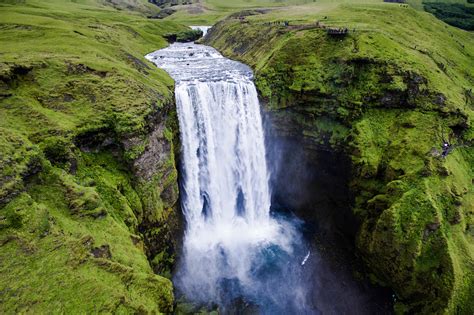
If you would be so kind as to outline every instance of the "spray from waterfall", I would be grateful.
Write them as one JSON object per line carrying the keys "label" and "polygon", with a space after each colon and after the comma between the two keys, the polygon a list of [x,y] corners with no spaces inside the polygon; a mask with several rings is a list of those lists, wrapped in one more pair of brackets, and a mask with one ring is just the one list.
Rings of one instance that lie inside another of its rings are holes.
{"label": "spray from waterfall", "polygon": [[182,143],[182,208],[187,223],[184,240],[182,260],[174,280],[178,289],[187,299],[203,303],[214,303],[224,307],[239,298],[259,306],[262,313],[280,313],[291,312],[304,305],[304,289],[301,283],[302,258],[308,251],[301,248],[301,240],[295,223],[287,219],[280,219],[270,214],[270,191],[261,114],[252,72],[247,66],[223,57],[211,47],[187,43],[174,44],[167,48],[147,55],[148,59],[169,73],[176,82],[175,91]]}

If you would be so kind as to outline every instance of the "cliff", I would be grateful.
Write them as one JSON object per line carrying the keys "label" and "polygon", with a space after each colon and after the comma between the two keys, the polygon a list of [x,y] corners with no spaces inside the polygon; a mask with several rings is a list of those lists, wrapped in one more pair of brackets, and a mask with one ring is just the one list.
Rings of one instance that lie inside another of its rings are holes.
{"label": "cliff", "polygon": [[144,59],[145,54],[167,45],[163,36],[184,29],[174,23],[158,21],[100,6],[95,2],[30,1],[16,4],[1,3],[0,11],[0,184],[0,313],[46,313],[52,310],[62,313],[133,312],[171,312],[174,301],[170,273],[179,230],[177,169],[175,156],[179,147],[178,128],[173,92],[173,81],[163,72]]}
{"label": "cliff", "polygon": [[[301,10],[247,11],[228,18],[212,28],[204,42],[217,48],[228,57],[240,60],[254,67],[256,84],[279,137],[297,139],[301,144],[300,151],[317,165],[321,174],[328,173],[333,176],[320,175],[327,193],[313,208],[294,201],[297,213],[307,219],[321,219],[321,210],[339,222],[338,229],[355,229],[353,235],[358,254],[368,267],[368,276],[375,283],[391,287],[396,294],[395,309],[398,313],[450,313],[469,314],[473,312],[474,278],[474,216],[473,167],[474,163],[473,126],[474,38],[472,34],[446,25],[428,14],[395,4],[347,5],[324,6],[319,10]],[[279,189],[287,193],[299,187],[318,198],[318,186],[304,188],[298,177],[285,175],[285,163],[291,163],[293,150],[283,163],[279,175],[287,179]],[[341,210],[348,208],[357,221],[349,221]],[[329,29],[348,29],[347,34],[331,35]]]}

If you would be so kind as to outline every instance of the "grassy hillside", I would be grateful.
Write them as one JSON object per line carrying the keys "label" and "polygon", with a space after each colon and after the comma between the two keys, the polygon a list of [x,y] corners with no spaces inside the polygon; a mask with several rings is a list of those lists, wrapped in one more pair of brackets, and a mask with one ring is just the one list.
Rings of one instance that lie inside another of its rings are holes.
{"label": "grassy hillside", "polygon": [[[241,59],[256,69],[258,88],[272,110],[287,116],[310,141],[339,150],[345,150],[353,161],[352,191],[358,195],[353,209],[363,221],[358,240],[359,248],[373,271],[372,280],[395,287],[399,301],[396,309],[432,313],[443,309],[447,312],[472,313],[474,232],[472,179],[473,99],[473,35],[445,25],[428,14],[375,0],[333,1],[210,0],[187,6],[178,6],[179,11],[164,20],[148,20],[143,16],[156,14],[157,7],[142,0],[51,0],[4,0],[0,2],[0,268],[0,313],[133,313],[171,312],[173,305],[172,283],[168,280],[179,223],[176,208],[178,193],[175,155],[178,147],[176,114],[173,102],[173,80],[142,57],[147,53],[166,45],[163,35],[184,30],[175,21],[190,24],[210,24],[241,9],[272,7],[274,11],[247,17],[248,24],[230,18],[214,29],[211,42],[230,56]],[[318,20],[330,26],[357,29],[345,39],[330,39],[323,29],[306,26]],[[442,138],[450,135],[457,148],[444,160],[440,155]],[[289,20],[291,28],[268,23]]]}
{"label": "grassy hillside", "polygon": [[[174,155],[176,144],[177,124],[172,95],[173,82],[164,72],[157,69],[143,58],[144,54],[167,45],[162,34],[179,31],[183,28],[173,23],[145,19],[138,13],[125,13],[93,1],[27,1],[0,1],[0,274],[0,313],[17,313],[168,312],[173,308],[172,283],[155,272],[166,275],[171,260],[172,232],[176,225],[177,177]],[[137,3],[139,12],[144,2]]]}
{"label": "grassy hillside", "polygon": [[82,2],[91,4],[95,5],[100,4],[107,6],[110,6],[119,10],[123,10],[128,13],[135,12],[142,14],[151,15],[155,14],[160,11],[158,6],[145,0],[100,0],[98,1],[82,0]]}
{"label": "grassy hillside", "polygon": [[[223,0],[183,1],[162,0],[155,2],[163,7],[170,8],[177,12],[170,15],[167,19],[177,21],[189,25],[212,25],[230,14],[243,10],[254,9],[273,9],[286,7],[290,15],[296,15],[290,11],[295,11],[298,17],[301,13],[305,9],[309,16],[324,8],[333,8],[341,4],[366,4],[383,3],[383,0],[288,0],[247,0],[227,1]],[[470,0],[406,0],[406,3],[416,9],[421,11],[425,10],[433,14],[438,18],[451,25],[464,29],[472,31],[474,3]]]}
{"label": "grassy hillside", "polygon": [[[361,256],[372,271],[370,278],[375,282],[392,287],[396,293],[396,311],[400,313],[447,314],[472,314],[474,290],[474,193],[472,184],[474,173],[473,125],[474,105],[472,90],[474,83],[474,35],[444,24],[427,13],[393,4],[317,4],[275,10],[263,15],[257,12],[241,21],[232,17],[215,26],[206,41],[228,56],[242,60],[255,69],[257,86],[270,111],[291,127],[281,126],[298,133],[292,135],[313,143],[313,148],[342,151],[351,159],[352,178],[348,184],[354,196],[353,211],[362,221],[356,241]],[[328,35],[325,27],[347,27],[350,31],[346,37],[334,37]],[[442,142],[449,139],[454,148],[446,157],[442,156]],[[290,21],[290,27],[283,26],[282,21]]]}
{"label": "grassy hillside", "polygon": [[342,3],[376,3],[383,0],[339,0],[335,1],[329,0],[320,0],[316,1],[310,0],[238,0],[234,1],[218,0],[201,1],[188,5],[172,6],[177,12],[168,17],[167,19],[179,22],[188,25],[212,25],[222,19],[231,14],[242,10],[257,9],[267,9],[287,8],[288,11],[303,12],[300,10],[320,10],[316,8],[322,8],[333,7]]}

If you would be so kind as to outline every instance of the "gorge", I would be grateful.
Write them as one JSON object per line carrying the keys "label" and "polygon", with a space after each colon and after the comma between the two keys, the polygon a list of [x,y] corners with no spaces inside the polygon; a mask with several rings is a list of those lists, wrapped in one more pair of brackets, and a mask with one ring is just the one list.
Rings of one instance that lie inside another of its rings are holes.
{"label": "gorge", "polygon": [[[366,313],[387,310],[390,304],[388,292],[377,294],[375,289],[362,288],[350,275],[348,260],[339,254],[342,238],[333,244],[333,250],[345,269],[341,271],[331,267],[327,258],[311,240],[316,232],[307,228],[310,237],[304,240],[302,232],[304,222],[291,215],[294,207],[277,209],[282,202],[271,202],[270,175],[268,171],[266,147],[278,149],[278,141],[264,136],[260,107],[251,69],[240,63],[224,58],[213,48],[192,43],[175,44],[145,56],[151,61],[168,72],[176,82],[175,92],[182,144],[181,205],[186,223],[182,256],[173,280],[178,293],[193,302],[212,308],[217,304],[219,312],[249,311],[253,308],[264,314],[347,312]],[[297,161],[270,161],[270,168],[287,168],[287,176],[298,176],[301,180],[305,176],[296,171]],[[312,223],[335,229],[340,222],[331,222],[327,217]],[[299,154],[286,152],[293,160]],[[277,184],[284,182],[284,178],[272,180]],[[283,203],[291,204],[284,193]],[[321,232],[316,237],[325,242]],[[293,189],[302,189],[303,185],[295,185]],[[334,207],[325,211],[337,211]],[[321,164],[322,171],[328,167]],[[344,294],[346,301],[339,299]],[[323,181],[321,187],[329,183]],[[307,274],[312,274],[309,282]],[[311,193],[318,193],[312,188]]]}
{"label": "gorge", "polygon": [[[0,313],[241,314],[472,314],[474,310],[474,127],[474,33],[448,25],[424,10],[422,1],[410,0],[403,4],[372,0],[232,0],[169,1],[121,0],[7,0],[0,3]],[[472,8],[465,0],[441,1],[432,7]],[[469,26],[470,14],[452,18],[442,15],[450,24]],[[201,28],[205,36],[196,43],[171,43],[198,39]],[[210,29],[190,25],[214,25]]]}

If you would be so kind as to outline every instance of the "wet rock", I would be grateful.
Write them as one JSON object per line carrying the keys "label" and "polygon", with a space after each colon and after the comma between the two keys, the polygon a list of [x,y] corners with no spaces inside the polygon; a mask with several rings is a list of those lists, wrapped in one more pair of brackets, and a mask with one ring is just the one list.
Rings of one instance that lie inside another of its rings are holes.
{"label": "wet rock", "polygon": [[446,101],[446,97],[443,94],[439,93],[437,94],[436,94],[433,100],[434,103],[441,107],[445,106]]}
{"label": "wet rock", "polygon": [[141,237],[137,235],[131,234],[130,237],[132,241],[133,244],[135,245],[142,244],[142,242],[143,242]]}
{"label": "wet rock", "polygon": [[148,71],[146,70],[151,70],[151,68],[143,61],[128,53],[124,52],[125,58],[129,64],[130,64],[136,69],[140,72],[144,74],[148,74]]}
{"label": "wet rock", "polygon": [[63,96],[63,101],[66,102],[70,102],[74,100],[74,99],[73,95],[69,94],[70,93],[65,93]]}
{"label": "wet rock", "polygon": [[458,196],[457,195],[454,199],[454,202],[453,200],[454,205],[459,206],[463,205],[462,204],[462,198]]}
{"label": "wet rock", "polygon": [[426,227],[427,230],[431,232],[436,231],[440,226],[440,222],[435,222],[428,224]]}
{"label": "wet rock", "polygon": [[202,37],[204,33],[200,30],[194,30],[190,29],[188,30],[187,30],[175,33],[165,34],[164,36],[167,41],[171,43],[176,42],[182,42],[182,43],[195,41]]}
{"label": "wet rock", "polygon": [[99,71],[92,68],[84,64],[79,63],[77,64],[70,62],[66,62],[67,70],[67,74],[71,75],[74,74],[81,74],[79,75],[86,74],[91,74],[96,75],[102,78],[106,78],[107,72],[105,71]]}
{"label": "wet rock", "polygon": [[95,258],[99,258],[110,259],[112,258],[112,256],[109,245],[106,244],[99,247],[96,247],[92,248],[91,253]]}
{"label": "wet rock", "polygon": [[[147,144],[145,150],[138,158],[133,161],[133,166],[134,174],[139,178],[143,180],[151,180],[154,175],[163,173],[163,169],[166,163],[170,158],[171,150],[171,142],[164,137],[166,119],[164,119],[156,125],[151,133],[146,139]],[[143,139],[136,137],[125,139],[123,142],[125,149],[136,146],[143,142]]]}
{"label": "wet rock", "polygon": [[83,237],[82,237],[80,241],[85,247],[90,249],[94,243],[94,240],[92,236],[91,235],[87,235]]}
{"label": "wet rock", "polygon": [[118,146],[118,144],[115,138],[115,133],[113,128],[103,127],[98,129],[92,130],[87,130],[86,132],[78,134],[75,138],[74,142],[82,151],[87,152],[96,152]]}
{"label": "wet rock", "polygon": [[440,222],[435,222],[427,224],[423,233],[423,240],[426,240],[431,234],[435,232],[439,229],[441,225]]}
{"label": "wet rock", "polygon": [[6,82],[7,83],[19,78],[19,77],[28,75],[33,69],[33,66],[29,65],[14,64],[8,63],[7,63],[4,71],[0,72],[0,81]]}
{"label": "wet rock", "polygon": [[[136,246],[144,246],[148,257],[154,257],[161,252],[168,252],[170,256],[177,252],[176,248],[179,246],[183,228],[178,203],[178,190],[176,162],[175,157],[179,155],[178,124],[174,102],[167,102],[160,110],[155,112],[147,118],[147,135],[133,135],[121,140],[123,150],[129,150],[138,147],[143,149],[129,164],[134,177],[135,187],[141,198],[142,209],[137,213],[138,228],[143,237],[142,239],[131,238]],[[171,266],[159,266],[163,269],[171,268]],[[162,264],[169,264],[167,260]]]}
{"label": "wet rock", "polygon": [[449,223],[453,225],[460,224],[462,222],[462,218],[461,214],[459,210],[456,210],[453,216],[449,222],[451,222]]}
{"label": "wet rock", "polygon": [[417,126],[412,122],[411,122],[407,121],[409,122],[404,122],[400,125],[404,128],[414,128]]}
{"label": "wet rock", "polygon": [[450,175],[451,173],[447,167],[443,165],[440,165],[438,168],[438,172],[440,175],[445,177]]}

